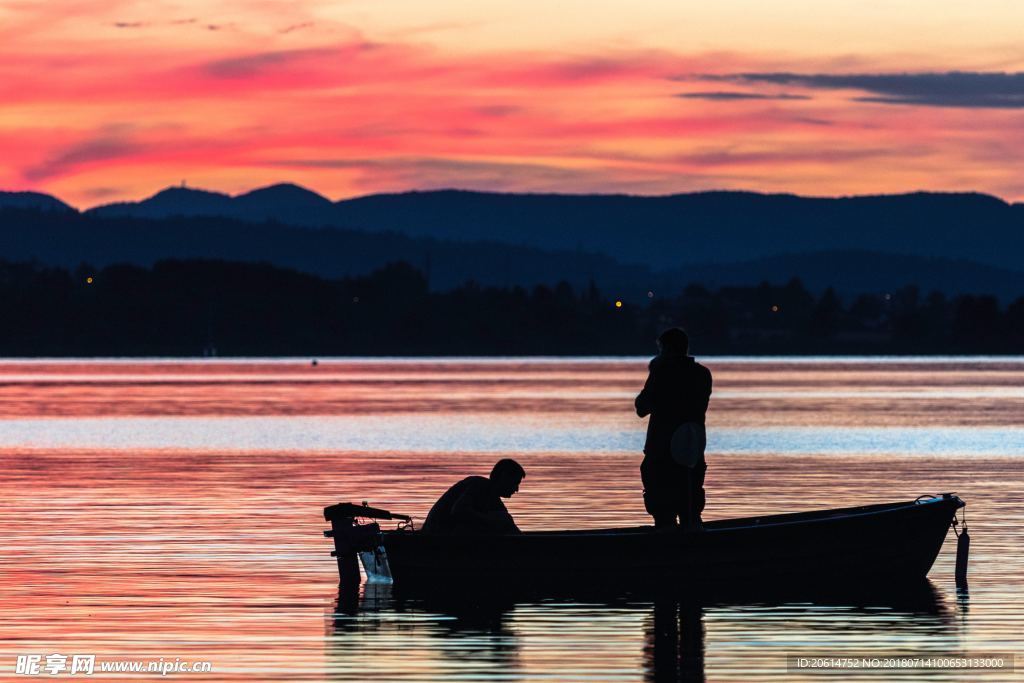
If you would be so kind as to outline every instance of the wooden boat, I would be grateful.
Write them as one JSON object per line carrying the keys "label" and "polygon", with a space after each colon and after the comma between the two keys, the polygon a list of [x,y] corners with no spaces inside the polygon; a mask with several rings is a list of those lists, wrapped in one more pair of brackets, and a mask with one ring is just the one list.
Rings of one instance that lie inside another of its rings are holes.
{"label": "wooden boat", "polygon": [[[911,501],[708,522],[701,531],[656,530],[652,527],[527,532],[516,535],[443,535],[411,530],[408,517],[373,508],[345,503],[326,507],[323,514],[333,527],[324,534],[334,538],[341,584],[358,585],[360,577],[356,556],[360,554],[369,579],[407,583],[464,586],[469,583],[506,586],[513,584],[605,585],[633,581],[688,585],[742,582],[746,586],[873,584],[921,581],[931,569],[957,511],[966,504],[952,492]],[[402,528],[383,532],[376,520],[403,520]]]}

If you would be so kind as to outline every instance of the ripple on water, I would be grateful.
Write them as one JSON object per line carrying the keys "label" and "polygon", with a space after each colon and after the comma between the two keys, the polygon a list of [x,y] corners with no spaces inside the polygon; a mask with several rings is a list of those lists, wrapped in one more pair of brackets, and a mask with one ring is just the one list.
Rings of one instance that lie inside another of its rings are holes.
{"label": "ripple on water", "polygon": [[[953,547],[948,539],[924,595],[889,601],[785,599],[755,604],[645,596],[643,576],[635,593],[595,598],[492,596],[452,605],[367,585],[354,603],[338,600],[336,571],[319,512],[326,503],[364,499],[421,518],[450,482],[470,473],[486,472],[499,452],[514,454],[529,475],[509,506],[524,529],[581,528],[645,523],[637,471],[644,424],[629,413],[630,396],[643,380],[644,361],[639,360],[549,361],[322,361],[315,372],[297,362],[0,363],[0,653],[0,666],[10,675],[17,654],[90,653],[102,658],[210,660],[215,672],[189,675],[188,680],[615,680],[821,679],[786,671],[786,655],[1022,653],[1024,581],[1020,414],[1024,361],[951,359],[944,361],[712,360],[719,394],[712,398],[707,519],[897,500],[954,489],[966,500],[973,543],[970,597],[958,598],[952,586]],[[859,673],[870,680],[1010,680],[1010,673],[944,670]]]}

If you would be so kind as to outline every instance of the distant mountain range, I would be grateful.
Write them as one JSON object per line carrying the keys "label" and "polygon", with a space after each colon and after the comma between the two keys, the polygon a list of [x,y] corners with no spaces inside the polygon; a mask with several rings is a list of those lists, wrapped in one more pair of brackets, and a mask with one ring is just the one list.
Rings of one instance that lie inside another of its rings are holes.
{"label": "distant mountain range", "polygon": [[104,205],[90,209],[86,213],[101,217],[131,217],[157,219],[179,216],[196,216],[223,217],[252,222],[276,221],[287,224],[311,227],[342,227],[335,205],[328,199],[312,191],[293,184],[278,184],[236,196],[185,187],[169,187],[140,202],[126,202]]}
{"label": "distant mountain range", "polygon": [[913,194],[828,199],[738,192],[711,192],[665,196],[497,194],[451,190],[378,195],[334,202],[298,185],[281,184],[234,196],[184,187],[168,188],[143,201],[109,204],[80,213],[54,197],[36,193],[0,193],[0,257],[69,265],[84,261],[97,265],[120,261],[147,263],[166,257],[197,257],[265,261],[327,276],[364,273],[390,260],[405,260],[429,272],[433,287],[447,287],[469,279],[495,285],[551,283],[564,279],[578,285],[593,279],[604,290],[630,298],[644,296],[649,289],[674,289],[696,280],[715,286],[785,280],[797,275],[812,289],[831,285],[841,292],[886,291],[909,283],[950,292],[989,292],[1008,298],[1024,295],[1024,206],[981,194]]}
{"label": "distant mountain range", "polygon": [[664,270],[685,263],[734,262],[788,253],[851,249],[968,260],[1017,269],[1024,253],[1024,206],[981,194],[914,194],[841,198],[816,198],[736,192],[710,192],[665,196],[500,194],[449,190],[377,195],[334,202],[299,186],[281,184],[234,196],[184,188],[169,188],[141,202],[105,205],[88,211],[93,215],[159,218],[174,216],[219,216],[257,222],[269,220],[310,227],[343,227],[373,232],[392,231],[412,236],[459,241],[490,241],[569,251],[578,247],[615,256],[620,260]]}
{"label": "distant mountain range", "polygon": [[76,209],[49,195],[35,192],[0,192],[0,208],[30,209],[48,212],[69,213],[77,212]]}

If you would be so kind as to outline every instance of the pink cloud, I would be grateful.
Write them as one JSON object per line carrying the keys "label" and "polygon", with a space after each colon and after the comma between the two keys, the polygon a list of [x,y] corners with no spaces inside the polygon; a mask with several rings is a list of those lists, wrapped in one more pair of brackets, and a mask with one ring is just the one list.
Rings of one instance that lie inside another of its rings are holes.
{"label": "pink cloud", "polygon": [[[292,48],[270,39],[261,51],[211,43],[201,50],[136,41],[130,46],[53,46],[52,51],[0,46],[0,94],[9,112],[0,134],[3,175],[39,188],[80,183],[83,200],[89,187],[125,187],[119,178],[154,177],[187,171],[190,175],[241,178],[293,169],[308,184],[338,193],[448,185],[495,189],[665,191],[712,187],[780,188],[810,193],[914,189],[951,180],[940,172],[944,165],[983,180],[979,190],[1017,186],[1009,170],[992,172],[991,141],[1019,138],[1018,123],[1004,111],[965,112],[842,100],[831,93],[798,93],[802,98],[757,97],[757,88],[744,84],[745,97],[709,96],[705,82],[694,97],[680,98],[682,74],[769,73],[780,68],[772,59],[735,53],[683,54],[648,50],[618,51],[598,56],[531,53],[445,54],[425,45],[373,42],[354,32],[331,44],[306,44]],[[306,24],[282,24],[291,40],[306,36]],[[111,128],[110,121],[132,121],[129,127]],[[117,32],[137,35],[141,28]]]}

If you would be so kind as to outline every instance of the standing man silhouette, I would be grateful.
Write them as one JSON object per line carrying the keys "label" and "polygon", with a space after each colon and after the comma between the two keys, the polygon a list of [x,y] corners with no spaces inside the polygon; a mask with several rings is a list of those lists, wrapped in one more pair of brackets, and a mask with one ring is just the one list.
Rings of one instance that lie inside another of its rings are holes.
{"label": "standing man silhouette", "polygon": [[689,337],[683,329],[676,327],[664,331],[657,339],[659,353],[649,363],[649,374],[643,389],[635,400],[636,413],[641,417],[650,415],[641,470],[645,507],[653,517],[657,528],[675,527],[677,518],[683,528],[689,530],[700,529],[702,525],[700,516],[705,504],[704,480],[707,467],[704,456],[706,442],[705,417],[712,388],[711,372],[689,355]]}

